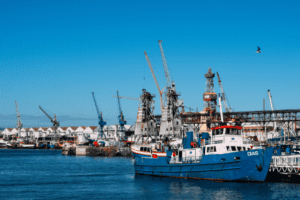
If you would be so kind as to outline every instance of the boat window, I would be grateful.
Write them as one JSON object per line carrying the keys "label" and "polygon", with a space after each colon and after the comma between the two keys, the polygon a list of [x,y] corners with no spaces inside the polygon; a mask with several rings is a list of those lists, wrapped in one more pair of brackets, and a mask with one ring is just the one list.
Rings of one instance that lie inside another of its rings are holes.
{"label": "boat window", "polygon": [[143,151],[143,147],[140,147],[140,151]]}
{"label": "boat window", "polygon": [[246,149],[247,148],[243,147],[243,151],[246,151]]}
{"label": "boat window", "polygon": [[231,134],[231,129],[226,128],[226,133],[224,134]]}
{"label": "boat window", "polygon": [[237,135],[238,133],[237,134],[237,129],[232,129],[231,134],[233,135]]}
{"label": "boat window", "polygon": [[210,152],[210,147],[207,147],[207,152]]}
{"label": "boat window", "polygon": [[153,126],[152,122],[151,121],[151,126]]}
{"label": "boat window", "polygon": [[242,151],[242,149],[239,145],[237,148],[238,151]]}
{"label": "boat window", "polygon": [[148,131],[150,131],[150,128],[148,128]]}
{"label": "boat window", "polygon": [[234,151],[236,151],[236,147],[235,146],[231,146],[231,150]]}
{"label": "boat window", "polygon": [[166,131],[168,131],[168,128],[166,128]]}
{"label": "boat window", "polygon": [[231,151],[230,147],[228,146],[226,146],[227,150],[227,151]]}
{"label": "boat window", "polygon": [[223,130],[224,129],[217,129],[216,131],[216,135],[221,135]]}
{"label": "boat window", "polygon": [[145,131],[147,131],[147,128],[145,128]]}
{"label": "boat window", "polygon": [[179,125],[178,121],[177,123],[176,121],[176,125]]}
{"label": "boat window", "polygon": [[172,130],[172,127],[170,127],[170,130]]}
{"label": "boat window", "polygon": [[240,135],[241,135],[241,130],[237,130],[237,134]]}
{"label": "boat window", "polygon": [[216,152],[216,146],[214,146],[214,152]]}
{"label": "boat window", "polygon": [[176,131],[176,127],[174,127],[174,131]]}
{"label": "boat window", "polygon": [[147,151],[150,152],[151,152],[151,148],[148,148]]}
{"label": "boat window", "polygon": [[210,150],[210,152],[214,152],[214,147],[211,147]]}

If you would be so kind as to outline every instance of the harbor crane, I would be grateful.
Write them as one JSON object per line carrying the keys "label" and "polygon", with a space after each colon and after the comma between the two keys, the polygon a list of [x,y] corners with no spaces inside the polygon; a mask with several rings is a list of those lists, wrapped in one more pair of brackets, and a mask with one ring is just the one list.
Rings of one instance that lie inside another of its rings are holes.
{"label": "harbor crane", "polygon": [[164,90],[165,90],[166,87],[164,87],[161,91],[155,75],[152,67],[148,56],[146,52],[144,52],[145,56],[147,61],[153,77],[159,92],[160,97],[160,101],[161,113],[163,112],[163,106],[164,104],[162,95]]}
{"label": "harbor crane", "polygon": [[226,112],[231,112],[232,109],[231,108],[228,100],[227,99],[224,89],[222,85],[222,83],[219,75],[217,71],[217,73],[218,81],[222,96],[221,95],[221,100],[224,102],[224,106],[226,110]]}
{"label": "harbor crane", "polygon": [[18,108],[17,101],[15,101],[16,106],[16,110],[17,122],[18,133],[18,137],[22,136],[21,135],[21,130],[23,126],[23,124],[22,124]]}
{"label": "harbor crane", "polygon": [[122,133],[124,129],[124,125],[128,122],[124,119],[124,117],[121,107],[119,93],[117,90],[118,108],[119,106],[119,116],[118,116],[120,128],[121,129],[121,133]]}
{"label": "harbor crane", "polygon": [[54,114],[54,119],[49,116],[42,108],[40,105],[39,107],[44,114],[48,117],[53,124],[55,134],[56,136],[56,132],[58,125],[59,127],[59,122],[57,121],[56,114]]}
{"label": "harbor crane", "polygon": [[100,112],[95,98],[94,93],[93,91],[92,94],[95,105],[98,116],[99,122],[98,122],[100,129],[100,131],[98,128],[98,132],[102,139],[103,135],[104,135],[105,138],[105,134],[103,132],[103,128],[106,124],[106,121],[103,120],[103,117],[102,112]]}
{"label": "harbor crane", "polygon": [[[184,105],[183,100],[179,100],[178,96],[182,95],[176,91],[175,82],[171,80],[167,63],[163,49],[162,44],[162,40],[157,41],[159,44],[162,60],[166,79],[167,83],[167,90],[165,93],[165,97],[166,107],[164,107],[164,111],[166,114],[163,118],[162,116],[161,126],[161,130],[168,130],[166,134],[170,134],[170,130],[172,130],[172,133],[174,136],[175,132],[174,128],[175,129],[177,130],[177,134],[179,134],[178,129],[179,131],[180,130],[179,126],[181,126],[179,107],[183,107]],[[176,120],[176,128],[173,127]]]}

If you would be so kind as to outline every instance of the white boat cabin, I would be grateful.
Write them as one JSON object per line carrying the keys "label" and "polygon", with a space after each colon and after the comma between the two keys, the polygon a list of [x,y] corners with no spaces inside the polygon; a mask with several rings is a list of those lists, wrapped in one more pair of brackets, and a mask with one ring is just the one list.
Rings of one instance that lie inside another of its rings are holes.
{"label": "white boat cabin", "polygon": [[212,127],[211,130],[212,130],[210,139],[209,144],[205,144],[205,140],[200,141],[202,143],[200,147],[185,149],[181,148],[177,150],[174,150],[172,154],[170,163],[196,163],[201,161],[204,155],[220,154],[224,154],[250,150],[251,148],[249,144],[243,144],[242,135],[241,137],[242,131],[242,126],[220,126],[216,127]]}

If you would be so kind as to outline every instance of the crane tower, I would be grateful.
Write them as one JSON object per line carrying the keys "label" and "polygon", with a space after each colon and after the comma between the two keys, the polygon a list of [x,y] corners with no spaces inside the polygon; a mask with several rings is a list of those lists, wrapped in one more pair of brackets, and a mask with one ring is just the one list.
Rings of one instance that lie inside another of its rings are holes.
{"label": "crane tower", "polygon": [[156,126],[156,124],[154,114],[154,101],[155,95],[150,93],[144,89],[142,90],[142,94],[140,97],[140,104],[138,110],[137,119],[135,129],[135,135],[140,137],[147,136],[147,137],[156,136],[158,132]]}
{"label": "crane tower", "polygon": [[203,95],[204,105],[204,111],[210,112],[211,113],[215,111],[216,110],[216,106],[217,102],[216,103],[217,98],[217,94],[214,91],[214,84],[213,79],[215,76],[214,72],[213,74],[211,69],[210,67],[205,75],[206,81],[206,86],[205,91]]}

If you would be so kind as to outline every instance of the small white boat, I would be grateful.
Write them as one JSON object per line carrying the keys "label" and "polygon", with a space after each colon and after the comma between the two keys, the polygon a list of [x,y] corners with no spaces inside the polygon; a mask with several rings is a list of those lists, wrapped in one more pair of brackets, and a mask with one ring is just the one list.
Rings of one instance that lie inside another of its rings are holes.
{"label": "small white boat", "polygon": [[32,149],[36,147],[35,146],[34,144],[21,144],[20,146],[24,148]]}
{"label": "small white boat", "polygon": [[0,148],[6,148],[8,143],[9,142],[2,140],[4,139],[0,139]]}

